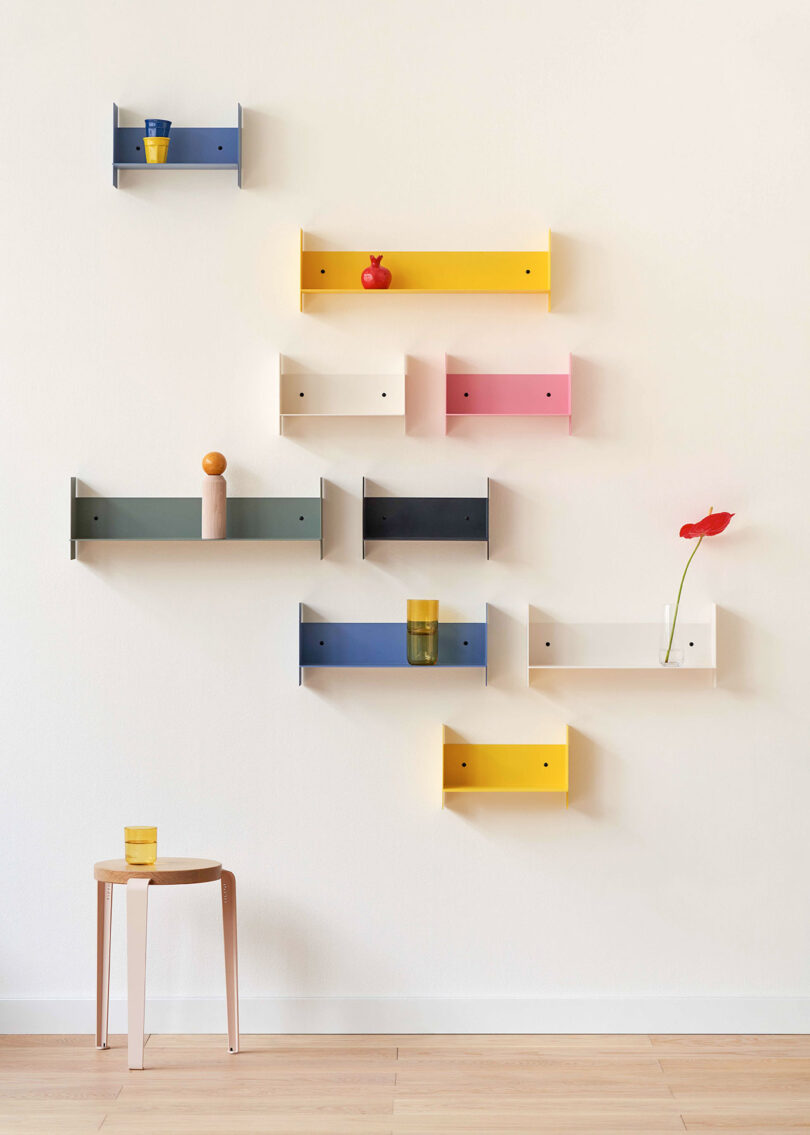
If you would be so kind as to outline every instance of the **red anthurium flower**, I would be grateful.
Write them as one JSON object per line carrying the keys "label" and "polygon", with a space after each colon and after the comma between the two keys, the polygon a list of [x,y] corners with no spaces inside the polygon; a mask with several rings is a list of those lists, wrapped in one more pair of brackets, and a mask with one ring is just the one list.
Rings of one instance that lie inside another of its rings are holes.
{"label": "red anthurium flower", "polygon": [[685,524],[680,530],[680,537],[691,539],[706,536],[711,536],[719,534],[725,530],[734,514],[727,512],[711,513],[695,524]]}
{"label": "red anthurium flower", "polygon": [[712,507],[707,516],[695,524],[685,524],[680,530],[680,536],[689,539],[697,538],[698,542],[688,558],[680,583],[667,647],[664,659],[664,665],[669,663],[682,593],[687,571],[704,537],[716,535],[725,530],[734,514],[727,512],[715,513]]}

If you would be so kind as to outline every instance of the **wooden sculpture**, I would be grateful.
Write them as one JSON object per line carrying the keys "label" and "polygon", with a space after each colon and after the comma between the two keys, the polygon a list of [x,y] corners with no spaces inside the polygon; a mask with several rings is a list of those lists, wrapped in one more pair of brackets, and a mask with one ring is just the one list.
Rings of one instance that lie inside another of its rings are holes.
{"label": "wooden sculpture", "polygon": [[201,533],[202,539],[225,539],[227,531],[226,509],[227,505],[227,488],[225,479],[222,475],[227,467],[227,461],[221,453],[214,451],[205,455],[202,461],[202,467],[206,475],[202,484],[202,522]]}

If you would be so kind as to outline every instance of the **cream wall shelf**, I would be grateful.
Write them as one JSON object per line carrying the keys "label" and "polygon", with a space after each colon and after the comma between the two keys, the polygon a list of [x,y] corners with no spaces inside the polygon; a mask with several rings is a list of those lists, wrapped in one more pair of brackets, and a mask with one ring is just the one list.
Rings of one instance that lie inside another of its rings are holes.
{"label": "cream wall shelf", "polygon": [[405,427],[406,401],[406,370],[404,357],[402,372],[394,374],[318,374],[285,372],[284,367],[284,356],[278,356],[279,433],[284,434],[286,420],[319,417],[366,417],[399,418]]}
{"label": "cream wall shelf", "polygon": [[[528,622],[528,674],[530,682],[533,672],[547,670],[661,670],[671,674],[674,669],[661,667],[659,660],[662,627],[660,623],[607,623],[565,624],[546,620],[530,607]],[[678,622],[678,635],[684,651],[683,669],[699,669],[714,672],[716,685],[717,647],[717,607],[712,604],[710,617],[704,622]]]}

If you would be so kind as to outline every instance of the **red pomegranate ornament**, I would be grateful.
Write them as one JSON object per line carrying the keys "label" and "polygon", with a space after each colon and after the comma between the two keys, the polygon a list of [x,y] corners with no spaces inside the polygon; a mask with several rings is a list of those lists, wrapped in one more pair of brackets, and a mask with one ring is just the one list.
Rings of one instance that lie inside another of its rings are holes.
{"label": "red pomegranate ornament", "polygon": [[370,255],[370,265],[363,270],[361,277],[361,281],[364,288],[368,290],[381,289],[387,289],[390,287],[392,276],[388,268],[381,266],[382,254],[378,256]]}

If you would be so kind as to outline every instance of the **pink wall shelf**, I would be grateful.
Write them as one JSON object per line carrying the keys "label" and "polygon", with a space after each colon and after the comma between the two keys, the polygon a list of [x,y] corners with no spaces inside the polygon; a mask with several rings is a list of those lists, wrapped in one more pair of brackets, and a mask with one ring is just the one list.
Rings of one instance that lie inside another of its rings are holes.
{"label": "pink wall shelf", "polygon": [[445,354],[446,399],[445,432],[447,432],[448,419],[481,416],[557,416],[568,418],[568,434],[572,433],[571,356],[569,355],[567,373],[549,374],[470,374],[448,373],[447,358]]}

